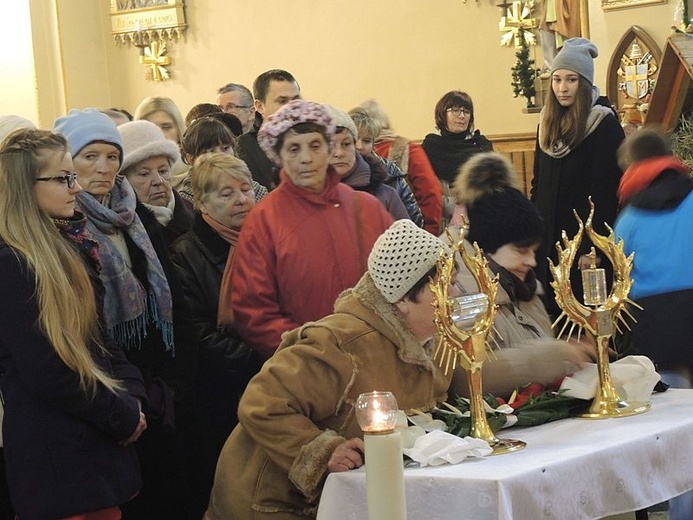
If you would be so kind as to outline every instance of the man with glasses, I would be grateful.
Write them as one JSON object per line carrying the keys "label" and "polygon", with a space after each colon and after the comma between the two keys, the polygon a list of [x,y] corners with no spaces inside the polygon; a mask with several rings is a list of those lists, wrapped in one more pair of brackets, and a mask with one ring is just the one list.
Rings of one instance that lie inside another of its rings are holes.
{"label": "man with glasses", "polygon": [[238,141],[237,154],[248,166],[254,180],[263,185],[270,191],[279,184],[279,171],[260,148],[257,142],[257,131],[265,119],[276,112],[284,105],[293,100],[300,98],[300,88],[296,80],[289,72],[279,69],[273,69],[260,74],[253,83],[254,107],[256,115],[254,128],[240,137]]}
{"label": "man with glasses", "polygon": [[249,89],[241,84],[230,83],[218,89],[217,93],[216,104],[220,107],[223,112],[236,116],[240,121],[243,127],[244,134],[253,130],[256,110],[254,104],[252,95]]}

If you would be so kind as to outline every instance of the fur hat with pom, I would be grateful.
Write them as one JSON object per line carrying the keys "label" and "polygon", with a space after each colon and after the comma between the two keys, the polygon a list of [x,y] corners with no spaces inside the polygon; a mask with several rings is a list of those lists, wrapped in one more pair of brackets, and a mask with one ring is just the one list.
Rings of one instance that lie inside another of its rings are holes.
{"label": "fur hat with pom", "polygon": [[544,225],[537,209],[518,188],[520,186],[510,162],[497,152],[488,152],[475,155],[463,165],[455,181],[453,189],[458,204],[466,206],[469,223],[469,230],[467,238],[470,242],[475,242],[487,253],[493,253],[504,245],[514,243],[540,242],[544,234]]}

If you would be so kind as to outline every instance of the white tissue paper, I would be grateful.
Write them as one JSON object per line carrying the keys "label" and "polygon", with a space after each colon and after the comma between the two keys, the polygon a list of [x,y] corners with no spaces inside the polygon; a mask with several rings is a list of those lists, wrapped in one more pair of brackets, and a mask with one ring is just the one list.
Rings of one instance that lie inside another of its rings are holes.
{"label": "white tissue paper", "polygon": [[[660,379],[651,360],[645,356],[628,356],[610,364],[610,370],[615,390],[623,400],[637,402],[649,402],[651,394],[656,384]],[[587,400],[595,398],[598,388],[599,376],[596,364],[592,364],[564,379],[559,390],[565,390],[563,395]]]}
{"label": "white tissue paper", "polygon": [[438,466],[446,463],[455,464],[462,462],[466,457],[482,457],[491,453],[492,449],[486,441],[469,437],[462,438],[439,430],[435,430],[416,438],[413,448],[403,448],[403,453],[422,466]]}

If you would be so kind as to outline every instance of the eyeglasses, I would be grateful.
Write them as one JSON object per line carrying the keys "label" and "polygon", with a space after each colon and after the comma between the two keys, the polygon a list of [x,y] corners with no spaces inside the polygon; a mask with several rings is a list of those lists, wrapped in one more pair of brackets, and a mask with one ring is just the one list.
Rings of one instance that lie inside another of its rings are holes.
{"label": "eyeglasses", "polygon": [[75,185],[77,176],[77,172],[71,172],[65,175],[44,177],[34,179],[37,181],[50,181],[55,180],[63,184],[67,185],[68,189],[72,189]]}
{"label": "eyeglasses", "polygon": [[237,105],[233,103],[229,103],[227,104],[222,106],[218,106],[225,112],[229,112],[234,110],[243,109],[248,109],[252,108],[252,105],[248,106],[241,105]]}
{"label": "eyeglasses", "polygon": [[460,117],[458,116],[463,115],[466,117],[470,117],[472,112],[464,108],[456,108],[452,107],[445,110],[450,113],[455,117]]}

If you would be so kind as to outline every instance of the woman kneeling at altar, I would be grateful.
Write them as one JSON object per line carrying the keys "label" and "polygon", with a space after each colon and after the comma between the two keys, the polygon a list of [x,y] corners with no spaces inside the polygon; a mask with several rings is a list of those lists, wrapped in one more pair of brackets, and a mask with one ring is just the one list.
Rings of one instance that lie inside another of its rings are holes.
{"label": "woman kneeling at altar", "polygon": [[[498,276],[499,284],[496,298],[497,312],[489,343],[494,347],[498,347],[483,366],[484,392],[503,396],[528,383],[548,384],[579,369],[582,365],[596,358],[596,348],[588,342],[567,342],[556,339],[551,327],[551,321],[542,301],[543,288],[535,276],[534,269],[537,264],[536,253],[541,244],[544,223],[537,210],[518,188],[517,179],[508,160],[498,153],[489,152],[475,155],[460,170],[454,184],[453,191],[457,204],[451,224],[448,228],[454,240],[459,240],[461,220],[466,215],[469,225],[465,246],[471,252],[473,243],[477,243],[489,261],[489,268]],[[479,292],[476,283],[470,272],[465,268],[462,259],[458,258],[459,271],[457,279],[459,287],[464,294]],[[450,391],[450,396],[467,395],[466,371],[457,368]]]}
{"label": "woman kneeling at altar", "polygon": [[[445,399],[452,375],[432,360],[437,328],[434,322],[433,295],[428,282],[437,276],[436,262],[442,250],[449,252],[443,241],[407,220],[398,220],[377,239],[368,258],[368,270],[353,288],[341,293],[335,305],[335,314],[285,333],[278,349],[249,384],[240,402],[238,411],[239,423],[225,444],[218,461],[213,491],[205,519],[296,520],[315,517],[322,486],[328,473],[345,471],[362,466],[364,448],[361,431],[355,418],[354,407],[360,394],[377,390],[392,391],[401,410],[428,410]],[[451,285],[450,294],[456,297],[457,289]]]}

